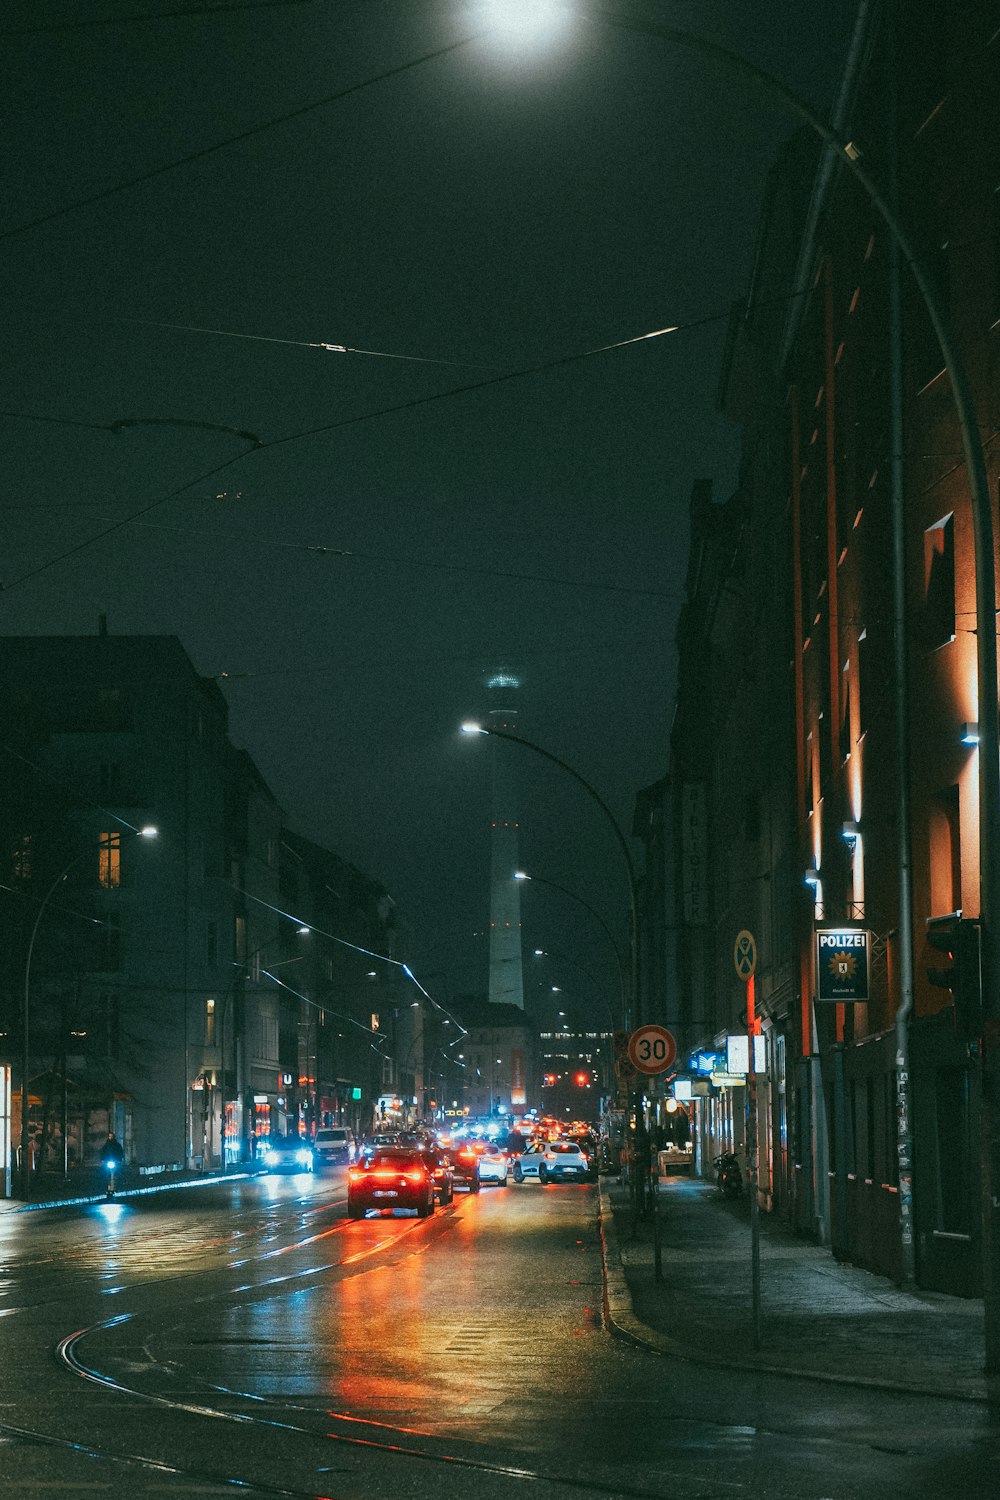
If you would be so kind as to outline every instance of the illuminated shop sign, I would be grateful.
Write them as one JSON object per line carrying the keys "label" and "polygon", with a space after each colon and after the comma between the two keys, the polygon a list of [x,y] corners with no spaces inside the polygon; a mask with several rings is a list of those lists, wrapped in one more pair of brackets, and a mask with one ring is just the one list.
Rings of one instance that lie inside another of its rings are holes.
{"label": "illuminated shop sign", "polygon": [[816,929],[816,997],[819,1002],[866,1003],[869,997],[869,933],[865,928],[847,926],[839,927],[823,927]]}

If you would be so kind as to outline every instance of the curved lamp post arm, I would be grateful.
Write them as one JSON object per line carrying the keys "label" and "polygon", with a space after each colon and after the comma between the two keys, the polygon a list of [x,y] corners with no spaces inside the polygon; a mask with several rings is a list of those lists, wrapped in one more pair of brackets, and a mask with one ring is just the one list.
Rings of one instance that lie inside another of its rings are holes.
{"label": "curved lamp post arm", "polygon": [[638,880],[631,851],[614,815],[606,802],[587,779],[558,756],[533,742],[508,731],[470,724],[462,727],[467,732],[473,732],[522,745],[558,767],[580,785],[602,813],[613,833],[623,858],[627,874],[631,923],[631,981],[632,1015],[626,1018],[626,1024],[640,1025],[641,1012]]}
{"label": "curved lamp post arm", "polygon": [[618,971],[621,1006],[621,1024],[624,1026],[628,1003],[628,996],[624,962],[616,940],[608,924],[598,911],[588,902],[576,893],[552,880],[518,871],[514,878],[536,883],[558,891],[573,900],[589,913],[602,929],[612,949]]}

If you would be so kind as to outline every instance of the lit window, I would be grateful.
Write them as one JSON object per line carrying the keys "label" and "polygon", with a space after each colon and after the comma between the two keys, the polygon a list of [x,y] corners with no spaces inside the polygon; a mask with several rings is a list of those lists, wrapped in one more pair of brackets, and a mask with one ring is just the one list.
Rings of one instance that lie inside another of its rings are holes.
{"label": "lit window", "polygon": [[214,1047],[216,1038],[216,1002],[214,997],[207,997],[206,1002],[206,1012],[205,1045]]}
{"label": "lit window", "polygon": [[121,884],[121,836],[118,832],[100,833],[98,841],[99,853],[99,867],[98,876],[99,884],[104,888],[118,888]]}
{"label": "lit window", "polygon": [[950,514],[925,532],[925,624],[927,649],[933,650],[954,640],[956,631],[954,518]]}

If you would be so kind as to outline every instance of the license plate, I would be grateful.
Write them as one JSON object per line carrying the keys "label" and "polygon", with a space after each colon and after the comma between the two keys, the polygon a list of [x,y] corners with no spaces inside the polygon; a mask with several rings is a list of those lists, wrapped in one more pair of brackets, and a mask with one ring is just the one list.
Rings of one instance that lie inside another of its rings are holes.
{"label": "license plate", "polygon": [[398,1196],[397,1192],[394,1190],[375,1190],[373,1193],[373,1197],[380,1198],[390,1198]]}

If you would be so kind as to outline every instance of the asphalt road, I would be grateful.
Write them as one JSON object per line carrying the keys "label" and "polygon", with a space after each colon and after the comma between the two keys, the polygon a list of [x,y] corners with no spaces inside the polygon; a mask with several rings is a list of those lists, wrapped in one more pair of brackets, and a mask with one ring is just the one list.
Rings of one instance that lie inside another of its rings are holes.
{"label": "asphalt road", "polygon": [[533,1500],[609,1497],[793,1497],[797,1500],[871,1500],[991,1493],[1000,1461],[999,1419],[980,1406],[704,1370],[639,1349],[605,1329],[597,1194],[591,1185],[489,1187],[422,1222],[411,1215],[348,1222],[342,1175],[332,1177],[264,1179],[95,1206],[0,1216],[0,1492],[6,1500],[45,1494],[136,1500],[154,1496],[210,1495],[506,1500],[531,1488]]}

